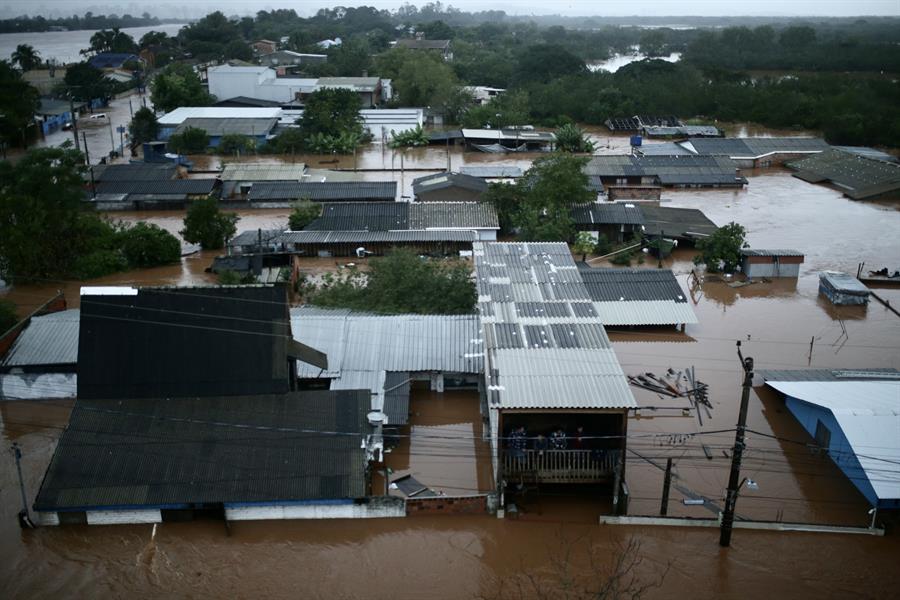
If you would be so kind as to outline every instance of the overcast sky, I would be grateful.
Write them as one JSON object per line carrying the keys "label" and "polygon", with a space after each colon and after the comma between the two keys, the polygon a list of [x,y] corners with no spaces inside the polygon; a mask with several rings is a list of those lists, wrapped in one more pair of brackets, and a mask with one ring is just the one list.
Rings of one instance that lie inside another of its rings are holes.
{"label": "overcast sky", "polygon": [[[881,15],[900,16],[900,0],[755,0],[751,2],[739,2],[731,0],[566,0],[559,2],[540,0],[456,0],[443,3],[468,11],[492,9],[503,10],[510,14],[557,14],[571,16],[631,16],[635,15],[678,16],[836,16]],[[312,15],[321,7],[367,5],[379,8],[395,9],[406,2],[402,0],[337,1],[307,0],[186,0],[181,2],[145,0],[141,2],[97,0],[0,0],[0,15],[6,18],[17,15],[67,16],[91,11],[97,14],[128,14],[138,15],[146,11],[156,16],[173,18],[194,17],[216,10],[221,10],[227,14],[252,14],[259,10],[277,8],[292,8],[303,16]],[[424,1],[414,1],[410,4],[422,6]]]}

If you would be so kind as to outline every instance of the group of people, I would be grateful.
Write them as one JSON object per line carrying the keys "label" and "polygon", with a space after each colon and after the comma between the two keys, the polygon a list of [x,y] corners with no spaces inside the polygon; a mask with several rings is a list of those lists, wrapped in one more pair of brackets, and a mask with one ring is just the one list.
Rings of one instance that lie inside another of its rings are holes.
{"label": "group of people", "polygon": [[508,438],[508,447],[516,457],[524,457],[525,451],[529,446],[540,453],[547,450],[589,449],[589,441],[585,435],[583,426],[577,426],[570,436],[562,427],[555,428],[548,437],[539,432],[535,437],[529,438],[525,427],[521,425],[512,430]]}

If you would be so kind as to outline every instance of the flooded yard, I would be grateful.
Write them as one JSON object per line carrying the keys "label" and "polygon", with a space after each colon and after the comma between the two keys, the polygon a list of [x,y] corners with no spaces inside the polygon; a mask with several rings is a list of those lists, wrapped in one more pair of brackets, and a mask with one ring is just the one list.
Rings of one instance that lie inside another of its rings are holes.
{"label": "flooded yard", "polygon": [[[0,571],[7,597],[291,597],[330,598],[454,598],[493,597],[500,580],[524,569],[549,576],[549,554],[559,536],[588,535],[608,557],[632,535],[641,542],[641,575],[652,577],[670,564],[663,586],[648,593],[648,598],[893,597],[900,582],[898,522],[884,538],[846,535],[736,531],[729,551],[718,548],[718,530],[596,526],[597,518],[608,506],[600,495],[545,496],[540,508],[517,520],[480,516],[418,516],[400,520],[235,523],[228,529],[220,522],[168,523],[159,526],[73,527],[20,531],[15,518],[20,502],[14,464],[7,456],[0,471]],[[715,517],[707,507],[683,505],[682,499],[701,496],[722,503],[740,396],[741,369],[735,351],[735,340],[760,368],[900,368],[900,318],[875,301],[864,307],[834,307],[817,295],[818,273],[825,268],[855,272],[860,261],[874,268],[900,266],[900,213],[896,204],[852,202],[826,186],[807,184],[780,170],[752,173],[746,190],[664,190],[663,205],[701,209],[719,226],[733,220],[747,227],[749,244],[757,248],[795,248],[806,253],[799,278],[734,288],[713,280],[691,290],[692,251],[680,248],[668,260],[700,320],[685,329],[609,329],[616,353],[626,374],[695,368],[697,379],[710,385],[711,415],[681,417],[680,411],[642,409],[629,423],[627,481],[631,494],[629,514],[658,514],[666,458],[673,457],[676,477],[669,504],[669,515]],[[737,502],[738,516],[770,520],[868,525],[868,504],[830,460],[807,450],[808,437],[783,407],[783,401],[764,387],[755,387],[750,396],[749,429],[743,473],[758,483],[758,490],[745,490]],[[387,456],[396,473],[411,472],[424,483],[448,494],[491,487],[490,472],[485,470],[476,397],[470,393],[415,392],[409,440]],[[0,433],[5,444],[20,443],[28,496],[33,498],[68,416],[69,402],[0,403]],[[185,284],[213,281],[204,271],[215,253],[198,253],[183,258],[180,265],[120,274],[91,283]],[[22,307],[40,303],[61,287],[76,306],[78,282],[48,282],[44,285],[15,287],[5,293]],[[287,211],[243,211],[239,229],[273,226],[286,218]],[[175,232],[180,226],[180,213],[121,213],[116,218],[149,220]],[[681,406],[686,400],[665,398],[634,388],[640,406]],[[440,151],[427,148],[420,160],[440,168]],[[880,295],[900,305],[900,290],[879,290]],[[446,433],[450,440],[435,447],[434,432]],[[590,542],[581,540],[576,555]],[[315,262],[310,269],[331,267]]]}

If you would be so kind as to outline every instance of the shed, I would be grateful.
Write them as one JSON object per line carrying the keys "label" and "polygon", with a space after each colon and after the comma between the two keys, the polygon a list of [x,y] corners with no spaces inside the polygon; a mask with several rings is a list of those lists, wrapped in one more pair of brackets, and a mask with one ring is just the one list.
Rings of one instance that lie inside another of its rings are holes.
{"label": "shed", "polygon": [[718,228],[701,210],[696,209],[654,206],[642,203],[639,207],[645,218],[644,232],[647,237],[654,238],[664,234],[666,238],[676,239],[680,242],[693,243],[714,233]]}
{"label": "shed", "polygon": [[573,206],[569,211],[576,228],[581,231],[588,231],[593,233],[595,237],[601,234],[609,241],[616,243],[621,243],[636,236],[640,238],[643,224],[645,220],[640,208],[634,204],[624,203],[600,202]]}
{"label": "shed", "polygon": [[804,256],[802,252],[796,250],[782,249],[759,249],[743,248],[741,252],[741,270],[749,278],[761,277],[774,278],[799,278],[800,265],[804,262]]}
{"label": "shed", "polygon": [[835,305],[866,305],[869,300],[870,290],[856,278],[846,273],[831,271],[820,272],[819,293],[824,295]]}
{"label": "shed", "polygon": [[881,509],[900,509],[900,469],[895,468],[900,462],[900,380],[854,381],[770,381],[766,383],[786,396],[786,406],[811,437],[815,445],[828,455],[872,506]]}

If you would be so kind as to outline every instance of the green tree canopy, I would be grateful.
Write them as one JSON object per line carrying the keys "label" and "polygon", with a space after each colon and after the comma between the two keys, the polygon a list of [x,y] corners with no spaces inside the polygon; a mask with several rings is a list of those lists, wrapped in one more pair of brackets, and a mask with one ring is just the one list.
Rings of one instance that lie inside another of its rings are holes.
{"label": "green tree canopy", "polygon": [[561,46],[553,44],[538,44],[526,48],[518,56],[517,79],[524,82],[533,81],[548,81],[562,76],[587,72],[584,61]]}
{"label": "green tree canopy", "polygon": [[181,244],[175,236],[155,224],[150,224],[143,222],[139,222],[132,226],[124,228],[120,233],[120,242],[123,254],[129,265],[133,268],[145,268],[174,263],[180,261],[181,251]]}
{"label": "green tree canopy", "polygon": [[23,72],[35,69],[41,65],[41,61],[39,53],[30,44],[19,44],[11,56],[12,62],[18,65]]}
{"label": "green tree canopy", "polygon": [[157,110],[168,112],[183,106],[208,106],[214,102],[214,98],[204,88],[199,77],[190,66],[182,63],[174,63],[169,65],[160,73],[156,75],[151,84],[151,99]]}
{"label": "green tree canopy", "polygon": [[572,247],[574,251],[582,256],[581,261],[585,262],[587,255],[593,253],[597,247],[597,242],[590,232],[586,231],[579,231],[576,236]]}
{"label": "green tree canopy", "polygon": [[578,153],[589,153],[594,151],[594,144],[588,138],[585,132],[577,126],[571,123],[567,123],[558,128],[555,133],[556,137],[556,146],[560,151]]}
{"label": "green tree canopy", "polygon": [[700,254],[693,259],[695,264],[705,264],[708,271],[713,273],[721,271],[727,273],[733,273],[741,259],[740,249],[747,247],[745,239],[746,231],[744,227],[734,222],[730,223],[716,230],[713,234],[697,243]]}
{"label": "green tree canopy", "polygon": [[142,107],[135,112],[129,127],[129,132],[132,146],[136,146],[147,142],[156,140],[159,133],[159,124],[155,113],[150,109],[146,107]]}
{"label": "green tree canopy", "polygon": [[420,314],[469,314],[473,312],[477,297],[469,266],[461,262],[440,262],[423,259],[410,250],[397,249],[380,258],[370,260],[370,269],[367,273],[353,271],[343,276],[327,276],[320,286],[309,286],[305,292],[309,302],[322,306],[348,308],[385,314],[415,313]]}
{"label": "green tree canopy", "polygon": [[358,135],[362,135],[362,126],[359,114],[360,106],[359,94],[351,90],[340,88],[326,88],[314,92],[308,96],[305,103],[303,115],[298,121],[301,132],[306,136],[321,134],[332,136],[336,136],[346,132],[354,133]]}
{"label": "green tree canopy", "polygon": [[322,205],[308,200],[300,200],[292,205],[292,210],[289,216],[289,229],[293,231],[298,231],[302,230],[321,215],[322,209]]}
{"label": "green tree canopy", "polygon": [[87,50],[82,50],[82,54],[111,52],[112,53],[136,53],[139,49],[137,44],[131,36],[123,32],[116,26],[111,29],[103,29],[94,33],[90,39],[90,46]]}
{"label": "green tree canopy", "polygon": [[517,224],[521,231],[521,239],[528,241],[567,241],[572,238],[574,227],[570,212],[572,204],[582,204],[592,201],[594,195],[588,188],[588,179],[583,171],[588,159],[561,153],[555,153],[536,160],[517,184],[523,199],[516,218]]}
{"label": "green tree canopy", "polygon": [[211,60],[225,58],[226,48],[230,43],[236,40],[241,40],[241,33],[237,23],[230,20],[220,11],[216,11],[181,29],[178,36],[184,47],[198,60]]}
{"label": "green tree canopy", "polygon": [[184,229],[180,231],[181,236],[189,243],[198,244],[204,249],[218,249],[224,247],[227,242],[236,232],[236,224],[240,217],[234,213],[225,213],[220,211],[217,200],[211,196],[204,199],[193,201],[187,211],[184,221]]}
{"label": "green tree canopy", "polygon": [[393,88],[403,106],[430,106],[436,108],[442,107],[445,100],[451,96],[454,88],[458,86],[458,81],[452,68],[436,53],[418,52],[398,47],[382,54],[376,59],[376,66],[381,77],[391,78]]}
{"label": "green tree canopy", "polygon": [[174,152],[182,154],[200,154],[205,152],[209,145],[209,137],[205,130],[191,127],[187,127],[182,132],[171,135],[168,141],[168,147]]}
{"label": "green tree canopy", "polygon": [[0,94],[0,137],[7,142],[25,145],[27,129],[32,123],[35,112],[39,104],[39,94],[37,90],[24,80],[21,73],[15,69],[6,61],[0,61],[0,90],[4,90]]}
{"label": "green tree canopy", "polygon": [[68,67],[64,79],[65,86],[69,94],[76,100],[87,102],[96,99],[105,99],[110,96],[112,88],[112,82],[104,76],[102,72],[85,61]]}
{"label": "green tree canopy", "polygon": [[256,149],[256,141],[249,136],[241,134],[226,134],[221,137],[218,147],[218,153],[227,155],[253,153]]}

